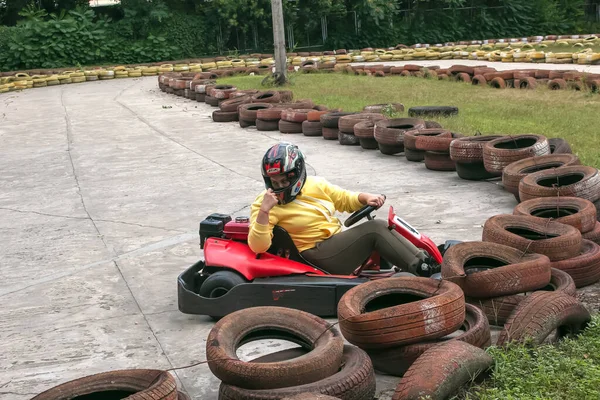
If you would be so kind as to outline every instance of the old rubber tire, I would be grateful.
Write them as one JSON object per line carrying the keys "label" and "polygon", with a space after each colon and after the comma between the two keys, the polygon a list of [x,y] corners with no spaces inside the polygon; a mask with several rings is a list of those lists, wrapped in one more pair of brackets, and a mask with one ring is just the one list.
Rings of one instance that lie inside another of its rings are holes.
{"label": "old rubber tire", "polygon": [[508,295],[540,289],[548,284],[551,278],[550,261],[548,257],[540,254],[524,254],[522,251],[502,244],[476,241],[459,243],[448,249],[444,256],[441,270],[443,278],[459,285],[468,297],[484,298]]}
{"label": "old rubber tire", "polygon": [[513,210],[513,215],[523,215],[541,218],[545,220],[550,218],[554,221],[575,227],[583,234],[592,231],[595,227],[597,223],[597,212],[593,203],[585,199],[574,197],[564,197],[546,197],[530,199],[519,204]]}
{"label": "old rubber tire", "polygon": [[329,128],[323,127],[322,129],[322,133],[323,139],[328,140],[338,140],[338,138],[339,132],[337,128]]}
{"label": "old rubber tire", "polygon": [[430,129],[422,129],[409,131],[405,132],[404,137],[404,145],[406,149],[414,150],[418,150],[425,151],[421,149],[418,149],[416,143],[418,138],[422,136],[429,137],[435,137],[439,136],[450,137],[451,135],[451,131],[439,128],[432,128]]}
{"label": "old rubber tire", "polygon": [[548,141],[546,137],[539,135],[517,135],[515,136],[505,136],[485,143],[483,150],[483,159],[486,169],[490,172],[500,174],[505,167],[514,162],[528,157],[541,156],[550,154],[550,149]]}
{"label": "old rubber tire", "polygon": [[459,112],[458,107],[450,106],[418,106],[409,108],[408,113],[409,117],[437,117],[442,116],[447,117],[451,116],[458,115]]}
{"label": "old rubber tire", "polygon": [[388,119],[376,121],[374,129],[374,137],[379,144],[389,145],[394,146],[403,145],[404,141],[404,134],[409,131],[425,129],[425,121],[421,119],[409,118]]}
{"label": "old rubber tire", "polygon": [[359,140],[360,145],[363,149],[372,150],[377,150],[379,147],[379,145],[375,139],[371,138],[358,138]]}
{"label": "old rubber tire", "polygon": [[403,145],[391,145],[383,144],[378,142],[378,147],[381,153],[385,155],[393,155],[401,153],[405,150]]}
{"label": "old rubber tire", "polygon": [[253,95],[252,94],[251,102],[254,103],[277,103],[282,102],[281,96],[281,92],[277,91],[266,91],[264,92],[260,92]]}
{"label": "old rubber tire", "polygon": [[273,108],[273,104],[263,103],[248,103],[240,105],[238,109],[239,113],[239,118],[241,122],[241,120],[248,121],[252,121],[254,126],[257,117],[258,119],[257,112],[260,110],[266,109]]}
{"label": "old rubber tire", "polygon": [[351,346],[344,346],[340,370],[328,377],[316,382],[303,385],[265,390],[249,390],[221,383],[219,390],[219,399],[224,400],[276,400],[306,392],[326,394],[344,400],[372,400],[375,394],[375,378],[371,361],[366,353],[361,349]]}
{"label": "old rubber tire", "polygon": [[370,113],[364,112],[361,113],[350,115],[340,117],[338,121],[338,129],[343,133],[354,134],[354,128],[357,123],[364,121],[369,121],[373,122],[387,118],[383,115],[378,113]]}
{"label": "old rubber tire", "polygon": [[307,120],[302,122],[302,132],[304,136],[311,137],[322,136],[322,126],[320,122],[318,121],[311,121]]}
{"label": "old rubber tire", "polygon": [[600,222],[597,222],[595,225],[593,230],[582,234],[582,238],[585,239],[595,242],[595,243],[600,244]]}
{"label": "old rubber tire", "polygon": [[352,134],[344,133],[340,131],[338,134],[338,140],[341,146],[342,145],[358,145],[360,144],[359,140],[356,136]]}
{"label": "old rubber tire", "polygon": [[566,140],[561,138],[550,138],[549,143],[551,154],[571,154],[572,150],[570,146]]}
{"label": "old rubber tire", "polygon": [[577,256],[580,252],[582,239],[580,231],[572,226],[552,221],[545,221],[535,217],[501,214],[490,218],[485,222],[482,235],[483,241],[501,244],[526,252],[546,255],[552,261],[560,261]]}
{"label": "old rubber tire", "polygon": [[314,111],[311,109],[286,109],[281,112],[281,120],[289,122],[301,123],[307,120],[307,116],[309,112]]}
{"label": "old rubber tire", "polygon": [[459,286],[447,281],[437,281],[427,278],[388,278],[366,282],[351,289],[344,294],[338,304],[338,315],[340,328],[347,341],[364,349],[378,349],[395,347],[440,338],[453,332],[461,326],[465,317],[464,295]]}
{"label": "old rubber tire", "polygon": [[243,96],[229,98],[221,102],[219,106],[221,111],[232,112],[238,112],[238,108],[240,105],[250,103],[250,95],[245,95]]}
{"label": "old rubber tire", "polygon": [[551,267],[559,269],[569,274],[572,278],[577,288],[584,287],[595,283],[600,280],[600,245],[589,240],[583,239],[580,254],[572,258],[565,260],[551,263]]}
{"label": "old rubber tire", "polygon": [[256,122],[256,127],[258,131],[278,131],[279,129],[279,120],[265,120],[257,119]]}
{"label": "old rubber tire", "polygon": [[240,284],[247,283],[247,281],[240,275],[231,271],[217,271],[216,273],[210,274],[202,284],[198,292],[199,295],[206,298],[217,298],[224,295],[234,287]]}
{"label": "old rubber tire", "polygon": [[[488,298],[474,298],[466,297],[467,303],[474,305],[480,309],[487,317],[490,324],[497,326],[503,326],[504,324],[518,304],[528,295],[533,292],[528,292],[511,295]],[[549,284],[537,291],[558,291],[563,292],[573,297],[576,297],[577,290],[572,277],[567,273],[552,267],[551,272],[551,279]]]}
{"label": "old rubber tire", "polygon": [[295,134],[302,133],[302,123],[296,122],[291,122],[281,119],[278,123],[278,127],[280,132],[282,133],[289,134]]}
{"label": "old rubber tire", "polygon": [[425,157],[425,151],[418,150],[414,150],[407,148],[406,147],[404,151],[407,161],[415,162],[419,162],[424,161]]}
{"label": "old rubber tire", "polygon": [[448,336],[432,341],[420,343],[389,349],[378,351],[367,351],[370,357],[376,370],[394,376],[402,376],[411,365],[427,350],[436,345],[450,341],[463,341],[480,348],[485,349],[491,345],[491,337],[489,323],[487,318],[483,311],[471,304],[466,304],[466,314],[464,323],[459,329],[464,332],[456,336]]}
{"label": "old rubber tire", "polygon": [[92,375],[70,381],[54,387],[35,396],[31,400],[68,400],[88,396],[92,397],[95,393],[100,398],[110,393],[118,398],[125,398],[133,400],[145,400],[149,399],[164,400],[178,400],[177,384],[174,377],[168,372],[159,370],[141,369],[131,369],[129,370],[116,370]]}
{"label": "old rubber tire", "polygon": [[358,114],[355,112],[330,112],[320,116],[320,121],[324,128],[334,129],[338,129],[339,118],[349,115]]}
{"label": "old rubber tire", "polygon": [[219,105],[219,99],[216,98],[208,95],[206,95],[205,99],[205,103],[213,107],[218,107]]}
{"label": "old rubber tire", "polygon": [[486,142],[500,138],[500,135],[488,135],[484,136],[475,136],[458,138],[450,143],[450,155],[453,160],[457,162],[466,163],[483,162],[483,148]]}
{"label": "old rubber tire", "polygon": [[[417,150],[427,151],[431,151],[449,153],[450,146],[452,142],[457,138],[463,137],[461,134],[455,133],[449,131],[445,131],[437,135],[432,136],[420,135],[416,136],[415,146]],[[418,133],[429,131],[431,130],[422,130]]]}
{"label": "old rubber tire", "polygon": [[519,198],[523,201],[539,197],[554,197],[561,196],[578,197],[586,199],[592,202],[597,202],[600,198],[600,175],[598,169],[592,167],[579,165],[559,168],[554,170],[545,170],[530,174],[523,178],[519,185]]}
{"label": "old rubber tire", "polygon": [[363,108],[363,112],[370,113],[383,113],[384,110],[389,109],[394,113],[402,113],[405,109],[403,104],[399,103],[383,103],[381,104],[368,105]]}
{"label": "old rubber tire", "polygon": [[[206,340],[206,355],[209,368],[215,376],[226,384],[248,389],[274,389],[307,384],[323,380],[338,372],[342,360],[343,350],[343,340],[339,332],[323,319],[302,311],[281,307],[253,307],[228,314],[213,326]],[[236,354],[237,348],[246,342],[264,338],[277,338],[295,342],[306,348],[311,349],[307,354],[288,361],[265,363],[242,362]]]}
{"label": "old rubber tire", "polygon": [[497,174],[491,173],[486,170],[483,162],[475,162],[469,163],[455,162],[455,167],[457,174],[461,179],[477,181],[482,180],[492,179],[497,177]]}
{"label": "old rubber tire", "polygon": [[502,181],[504,188],[518,198],[519,188],[519,184],[522,179],[529,174],[537,172],[542,170],[551,169],[580,164],[579,158],[575,155],[571,154],[549,154],[542,156],[525,158],[514,162],[506,166],[502,171]]}
{"label": "old rubber tire", "polygon": [[215,110],[212,114],[212,118],[214,122],[234,122],[238,121],[239,117],[239,115],[237,111],[228,112],[224,111]]}
{"label": "old rubber tire", "polygon": [[448,152],[429,151],[425,151],[424,162],[427,169],[435,171],[455,171],[456,169],[454,160],[452,161]]}
{"label": "old rubber tire", "polygon": [[[562,292],[537,292],[528,296],[519,303],[506,322],[503,329],[498,338],[497,345],[502,347],[510,342],[529,343],[536,345],[540,345],[553,331],[558,330],[558,338],[565,336],[570,333],[576,334],[583,330],[591,320],[590,314],[578,300]],[[529,338],[530,342],[526,342]]]}
{"label": "old rubber tire", "polygon": [[450,341],[431,348],[424,352],[406,372],[396,388],[391,400],[419,400],[424,399],[439,400],[451,398],[462,386],[477,379],[479,375],[486,372],[493,364],[493,359],[484,350],[461,341]]}

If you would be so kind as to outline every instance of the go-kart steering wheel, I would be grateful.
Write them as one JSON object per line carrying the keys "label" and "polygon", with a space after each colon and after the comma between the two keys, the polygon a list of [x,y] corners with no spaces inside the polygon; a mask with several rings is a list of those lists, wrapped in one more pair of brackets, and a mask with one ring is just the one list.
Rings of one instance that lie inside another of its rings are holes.
{"label": "go-kart steering wheel", "polygon": [[[378,208],[370,205],[366,205],[348,217],[344,223],[344,227],[350,227],[355,224],[359,221],[366,217],[370,220],[374,219],[369,215]],[[385,201],[386,197],[387,196],[383,195]]]}

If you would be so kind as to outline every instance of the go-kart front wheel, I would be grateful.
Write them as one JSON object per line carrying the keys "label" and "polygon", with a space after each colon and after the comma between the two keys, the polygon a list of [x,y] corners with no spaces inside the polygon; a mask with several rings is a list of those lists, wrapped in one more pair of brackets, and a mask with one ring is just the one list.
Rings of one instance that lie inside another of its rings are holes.
{"label": "go-kart front wheel", "polygon": [[210,298],[217,298],[222,296],[229,292],[234,287],[240,284],[246,283],[246,281],[243,277],[236,273],[231,271],[218,271],[208,276],[201,286],[198,294],[203,297]]}

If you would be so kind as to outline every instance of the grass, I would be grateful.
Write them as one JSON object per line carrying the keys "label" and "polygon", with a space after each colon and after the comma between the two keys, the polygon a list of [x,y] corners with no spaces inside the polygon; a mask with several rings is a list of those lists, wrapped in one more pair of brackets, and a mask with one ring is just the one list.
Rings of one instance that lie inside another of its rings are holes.
{"label": "grass", "polygon": [[600,399],[600,316],[595,316],[587,330],[576,338],[563,340],[556,345],[544,345],[533,348],[518,346],[510,347],[506,350],[491,347],[488,351],[496,361],[491,376],[482,386],[474,386],[465,394],[459,397],[470,400],[517,399],[521,400],[546,399],[575,400]]}
{"label": "grass", "polygon": [[[600,111],[600,95],[589,92],[563,91],[551,91],[545,88],[533,90],[521,90],[513,89],[501,90],[455,82],[409,77],[390,77],[380,78],[331,73],[327,74],[293,74],[291,78],[292,84],[289,89],[293,90],[295,99],[311,98],[316,104],[323,104],[331,108],[341,108],[345,111],[360,111],[365,105],[398,102],[404,104],[406,108],[421,105],[452,105],[460,107],[459,115],[451,118],[436,118],[444,127],[470,136],[478,132],[485,134],[518,134],[531,133],[566,139],[585,165],[600,167],[600,131],[596,125]],[[233,84],[240,89],[268,89],[260,86],[263,76],[239,76],[219,79],[219,83]]]}

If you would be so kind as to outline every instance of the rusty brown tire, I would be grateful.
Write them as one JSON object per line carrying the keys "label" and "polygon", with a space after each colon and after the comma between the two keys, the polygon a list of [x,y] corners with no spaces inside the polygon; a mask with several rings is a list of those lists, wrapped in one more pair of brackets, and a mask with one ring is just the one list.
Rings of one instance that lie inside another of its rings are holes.
{"label": "rusty brown tire", "polygon": [[[416,136],[415,146],[417,150],[449,153],[450,145],[455,138],[459,138],[463,135],[456,133],[450,132],[446,130],[437,130],[441,134],[430,136],[424,135],[420,135]],[[433,131],[426,129],[418,131],[420,132]]]}
{"label": "rusty brown tire", "polygon": [[232,93],[236,92],[238,90],[236,87],[229,85],[217,85],[213,88],[212,95],[212,96],[220,100],[228,99]]}
{"label": "rusty brown tire", "polygon": [[279,129],[279,121],[277,120],[266,120],[256,119],[256,123],[255,124],[258,131],[278,131]]}
{"label": "rusty brown tire", "polygon": [[480,136],[462,137],[452,141],[450,147],[450,156],[454,161],[464,163],[476,163],[483,162],[483,147],[488,142],[503,137],[499,135],[488,135],[484,136]]}
{"label": "rusty brown tire", "polygon": [[425,129],[441,129],[443,128],[441,124],[435,121],[432,121],[429,120],[425,121]]}
{"label": "rusty brown tire", "polygon": [[[490,324],[496,326],[503,326],[510,315],[516,307],[527,295],[531,294],[531,292],[488,298],[476,298],[466,297],[467,303],[476,306],[485,314]],[[573,297],[576,297],[577,290],[572,277],[567,273],[555,268],[551,268],[551,279],[549,284],[537,291],[556,291],[563,292]]]}
{"label": "rusty brown tire", "polygon": [[483,241],[501,244],[520,250],[521,254],[525,252],[545,255],[552,261],[558,261],[567,259],[577,256],[581,248],[582,237],[578,229],[558,222],[541,220],[536,217],[502,214],[491,217],[485,222],[482,235]]}
{"label": "rusty brown tire", "polygon": [[573,279],[577,288],[588,286],[597,282],[600,280],[600,245],[590,240],[582,239],[582,246],[579,255],[569,259],[551,263],[552,267],[559,269],[569,274]]}
{"label": "rusty brown tire", "polygon": [[416,146],[417,139],[421,136],[428,137],[438,137],[436,136],[451,137],[451,131],[439,128],[433,128],[429,129],[425,128],[425,129],[414,130],[405,132],[404,137],[404,145],[406,149],[414,150],[418,150]]}
{"label": "rusty brown tire", "polygon": [[257,112],[260,110],[272,108],[273,106],[272,104],[264,103],[249,103],[240,105],[238,109],[239,113],[239,119],[246,121],[255,121],[258,117]]}
{"label": "rusty brown tire", "polygon": [[507,85],[506,86],[506,82],[503,78],[499,77],[496,77],[491,80],[489,84],[492,87],[498,89],[505,89]]}
{"label": "rusty brown tire", "polygon": [[548,82],[548,88],[551,90],[563,90],[567,89],[567,83],[564,79],[556,78],[558,79],[553,79]]}
{"label": "rusty brown tire", "polygon": [[395,146],[402,145],[404,144],[404,134],[408,131],[423,129],[425,129],[425,121],[421,119],[409,118],[397,118],[399,119],[380,120],[376,121],[374,129],[374,137],[379,144]]}
{"label": "rusty brown tire", "polygon": [[401,153],[405,151],[403,144],[393,145],[389,145],[380,143],[376,141],[378,144],[378,148],[382,154],[387,155],[393,155]]}
{"label": "rusty brown tire", "polygon": [[519,198],[523,201],[539,197],[556,197],[561,196],[578,197],[586,199],[592,202],[597,202],[600,198],[600,175],[597,168],[581,166],[575,166],[563,167],[558,169],[541,171],[528,175],[522,179],[519,185]]}
{"label": "rusty brown tire", "polygon": [[281,398],[281,400],[339,400],[339,398],[321,394],[315,393],[310,393],[306,392],[308,393],[303,393],[296,395],[295,395],[288,397]]}
{"label": "rusty brown tire", "polygon": [[279,121],[281,118],[281,114],[284,109],[278,106],[277,106],[269,108],[263,109],[258,110],[256,114],[257,115],[257,119],[260,119],[266,121]]}
{"label": "rusty brown tire", "polygon": [[415,162],[419,162],[424,161],[425,157],[425,151],[415,150],[405,148],[404,151],[405,156],[407,160],[408,161]]}
{"label": "rusty brown tire", "polygon": [[557,338],[581,332],[591,320],[591,316],[584,306],[576,299],[562,292],[547,292],[536,292],[523,299],[511,314],[498,338],[497,345],[504,346],[511,342],[526,343],[537,345],[541,344],[552,332],[557,331]]}
{"label": "rusty brown tire", "polygon": [[519,184],[522,179],[529,174],[544,170],[551,169],[580,164],[579,158],[575,155],[571,154],[550,154],[542,156],[537,156],[525,158],[514,162],[506,166],[502,171],[502,182],[505,190],[519,198]]}
{"label": "rusty brown tire", "polygon": [[561,138],[551,138],[547,141],[549,141],[550,150],[551,154],[572,154],[572,150],[570,146],[566,140]]}
{"label": "rusty brown tire", "polygon": [[477,181],[491,179],[496,178],[497,174],[490,173],[486,170],[483,162],[475,162],[469,163],[455,162],[455,167],[457,174],[461,179],[468,180]]}
{"label": "rusty brown tire", "polygon": [[354,135],[361,139],[370,139],[374,140],[374,131],[375,121],[369,120],[365,120],[357,123],[354,127]]}
{"label": "rusty brown tire", "polygon": [[360,146],[364,149],[371,150],[375,150],[379,149],[379,145],[375,139],[371,138],[358,138]]}
{"label": "rusty brown tire", "polygon": [[466,304],[466,309],[465,320],[457,333],[436,340],[389,349],[368,351],[370,357],[376,370],[394,376],[402,376],[411,365],[427,350],[439,344],[451,341],[462,341],[483,349],[488,348],[491,344],[491,338],[489,322],[486,315],[478,308],[470,304]]}
{"label": "rusty brown tire", "polygon": [[383,103],[381,104],[368,105],[363,108],[363,112],[370,113],[377,113],[381,114],[385,110],[389,110],[393,113],[400,113],[404,112],[405,108],[403,104],[399,103]]}
{"label": "rusty brown tire", "polygon": [[244,128],[257,125],[256,124],[256,120],[247,120],[239,119],[239,124],[241,128]]}
{"label": "rusty brown tire", "polygon": [[237,111],[228,112],[224,111],[215,110],[212,114],[212,118],[214,122],[235,122],[239,120],[239,115]]}
{"label": "rusty brown tire", "polygon": [[457,330],[464,321],[465,315],[464,294],[458,285],[448,282],[416,277],[412,278],[402,277],[371,281],[352,288],[342,296],[338,304],[338,316],[342,333],[349,342],[364,349],[389,348],[441,338]]}
{"label": "rusty brown tire", "polygon": [[365,112],[361,113],[345,116],[340,117],[338,121],[338,128],[340,132],[350,134],[354,134],[354,126],[360,122],[366,121],[377,122],[375,121],[386,119],[384,115],[376,113],[368,113]]}
{"label": "rusty brown tire", "polygon": [[278,124],[279,130],[282,133],[289,134],[293,134],[302,133],[302,123],[300,122],[294,122],[286,121],[282,119],[283,120],[279,120]]}
{"label": "rusty brown tire", "polygon": [[281,94],[279,91],[275,91],[269,90],[271,91],[260,92],[253,95],[252,98],[251,102],[256,103],[278,103],[283,101],[281,98]]}
{"label": "rusty brown tire", "polygon": [[471,75],[470,75],[466,73],[458,73],[456,76],[456,80],[460,82],[469,83],[473,82],[472,81]]}
{"label": "rusty brown tire", "polygon": [[61,384],[43,392],[32,398],[32,400],[67,400],[97,395],[99,399],[105,392],[112,392],[132,400],[178,400],[178,394],[175,378],[168,372],[160,370],[140,369],[132,369],[130,370],[117,370],[91,375]]}
{"label": "rusty brown tire", "polygon": [[250,99],[251,99],[250,95],[241,96],[225,99],[227,100],[222,101],[219,105],[221,111],[230,112],[237,112],[240,105],[250,103]]}
{"label": "rusty brown tire", "polygon": [[483,149],[483,159],[485,167],[489,172],[501,173],[506,166],[514,162],[528,157],[541,156],[550,154],[550,149],[548,141],[546,137],[539,135],[512,135],[510,136],[504,136],[485,143]]}
{"label": "rusty brown tire", "polygon": [[[254,307],[229,314],[217,322],[211,330],[206,341],[206,355],[209,367],[213,374],[226,384],[248,389],[272,389],[302,385],[319,381],[337,373],[342,362],[343,340],[339,332],[323,319],[303,311],[280,307]],[[236,354],[237,347],[249,340],[258,340],[264,338],[277,338],[294,342],[311,351],[306,354],[289,361],[263,363],[254,363],[241,361]]]}
{"label": "rusty brown tire", "polygon": [[[327,377],[313,383],[272,389],[250,390],[222,383],[219,389],[219,400],[277,400],[297,395],[301,393],[318,393],[345,400],[372,400],[375,394],[376,383],[372,364],[367,354],[361,349],[351,346],[344,346],[342,359],[339,370]],[[293,364],[297,358],[286,361]]]}
{"label": "rusty brown tire", "polygon": [[475,75],[471,81],[472,85],[487,86],[487,81],[483,75]]}
{"label": "rusty brown tire", "polygon": [[339,129],[338,125],[339,123],[339,119],[344,116],[353,115],[358,113],[352,112],[330,112],[320,116],[320,121],[323,127],[333,129]]}
{"label": "rusty brown tire", "polygon": [[325,110],[321,111],[317,110],[311,110],[307,115],[307,120],[310,122],[320,122],[321,115],[322,115],[333,112],[335,111],[331,110]]}
{"label": "rusty brown tire", "polygon": [[196,101],[199,102],[205,102],[206,94],[202,93],[196,93]]}
{"label": "rusty brown tire", "polygon": [[520,250],[501,244],[476,241],[459,243],[446,251],[442,265],[442,278],[459,285],[467,297],[481,298],[503,296],[539,289],[547,285],[551,278],[550,261],[548,257],[540,254],[525,254]]}
{"label": "rusty brown tire", "polygon": [[359,139],[355,135],[346,133],[339,131],[338,136],[338,141],[340,145],[358,145],[360,144]]}
{"label": "rusty brown tire", "polygon": [[318,121],[315,122],[306,120],[302,122],[302,132],[304,136],[312,137],[321,136],[322,136],[322,126],[320,122]]}
{"label": "rusty brown tire", "polygon": [[461,341],[450,341],[431,348],[424,352],[406,372],[395,389],[392,400],[420,400],[424,399],[441,400],[450,398],[463,386],[470,382],[474,381],[486,374],[493,364],[493,359],[482,349]]}
{"label": "rusty brown tire", "polygon": [[456,169],[455,162],[451,160],[449,153],[445,152],[431,151],[425,151],[424,157],[425,167],[430,170],[437,171],[455,171]]}
{"label": "rusty brown tire", "polygon": [[336,128],[329,128],[323,127],[322,129],[322,133],[323,139],[328,140],[338,140],[339,132],[340,131]]}
{"label": "rusty brown tire", "polygon": [[286,109],[281,112],[281,120],[291,122],[297,123],[301,123],[307,120],[307,114],[314,110],[310,109]]}
{"label": "rusty brown tire", "polygon": [[219,99],[216,98],[208,95],[206,95],[205,99],[205,103],[213,107],[218,107],[219,105]]}
{"label": "rusty brown tire", "polygon": [[583,234],[592,231],[595,227],[597,223],[597,212],[593,203],[585,199],[574,197],[544,197],[527,200],[521,203],[516,206],[513,211],[513,215],[522,215],[536,217],[546,220],[551,219],[557,222],[572,226],[579,230]]}
{"label": "rusty brown tire", "polygon": [[600,222],[597,222],[595,225],[593,230],[582,234],[582,238],[585,239],[595,242],[595,243],[600,244]]}
{"label": "rusty brown tire", "polygon": [[256,94],[260,92],[259,91],[254,89],[250,89],[246,90],[238,90],[235,92],[231,93],[230,98],[240,97],[247,96],[251,97]]}

